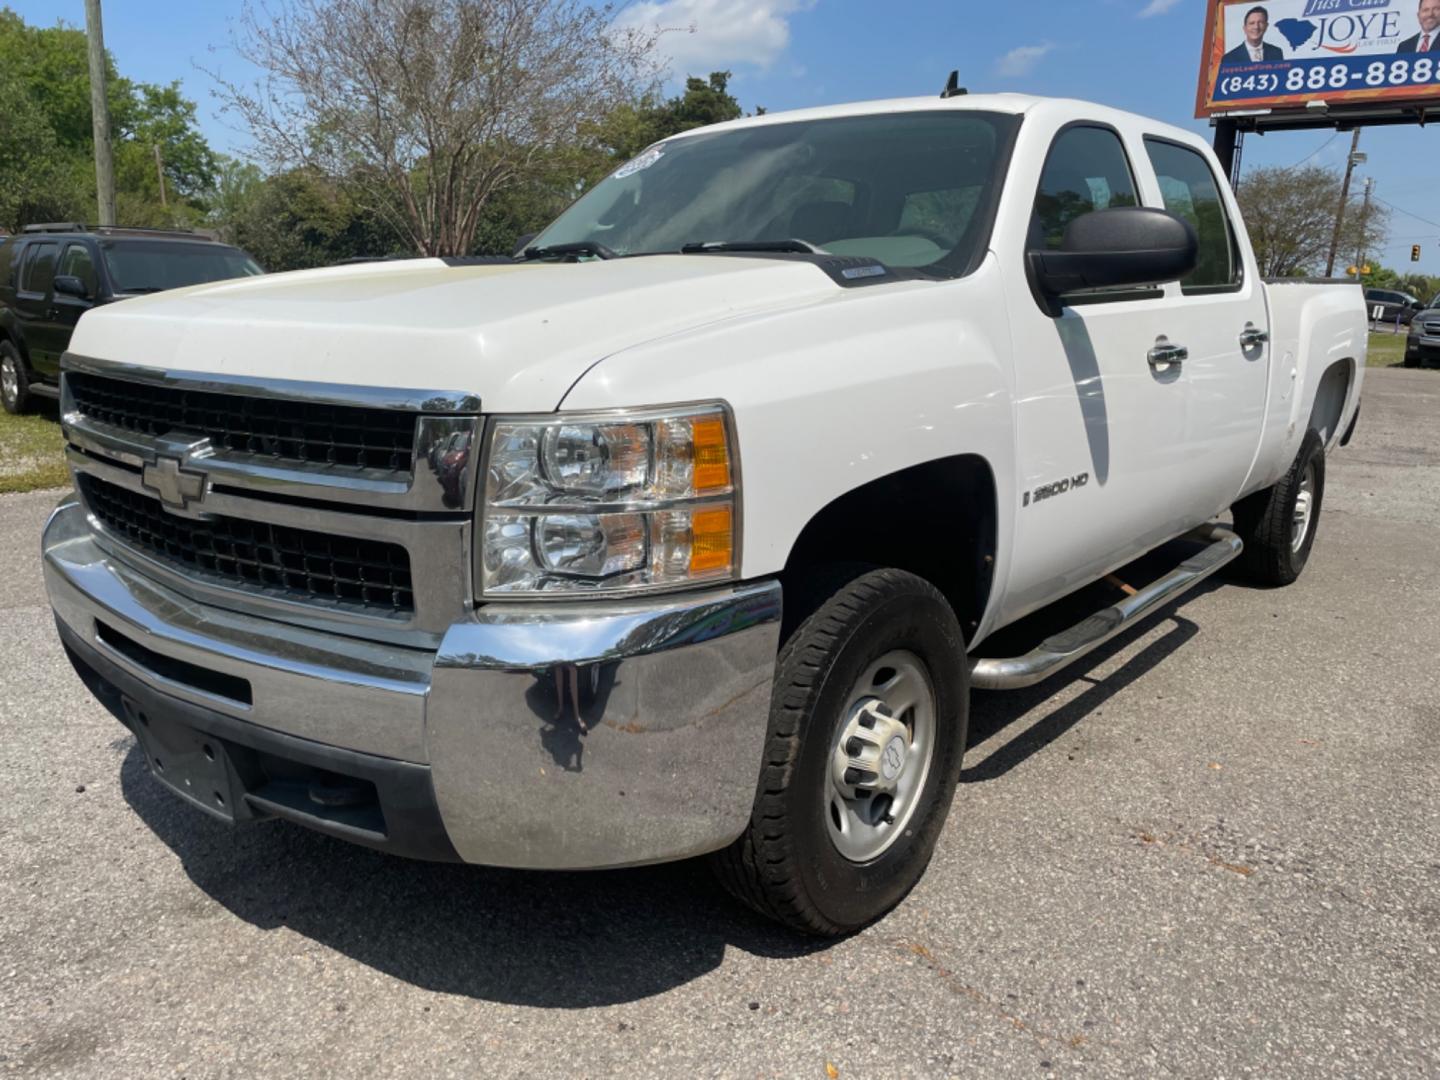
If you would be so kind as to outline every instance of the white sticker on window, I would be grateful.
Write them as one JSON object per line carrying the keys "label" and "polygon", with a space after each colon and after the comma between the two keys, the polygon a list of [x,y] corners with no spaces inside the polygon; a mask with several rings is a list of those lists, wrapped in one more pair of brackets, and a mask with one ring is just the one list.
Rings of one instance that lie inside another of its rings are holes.
{"label": "white sticker on window", "polygon": [[614,172],[613,177],[617,179],[623,179],[633,174],[648,168],[657,162],[664,154],[664,146],[657,146],[630,160]]}

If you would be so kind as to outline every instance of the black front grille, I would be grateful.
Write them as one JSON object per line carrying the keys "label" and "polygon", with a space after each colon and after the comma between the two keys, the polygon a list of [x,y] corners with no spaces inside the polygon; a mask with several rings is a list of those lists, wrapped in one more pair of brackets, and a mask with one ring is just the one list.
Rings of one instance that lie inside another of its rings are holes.
{"label": "black front grille", "polygon": [[317,600],[389,614],[409,614],[414,608],[411,573],[407,551],[400,545],[227,517],[192,520],[168,513],[158,500],[81,473],[76,479],[88,508],[107,530],[160,561],[197,570],[227,584],[237,584],[282,594],[292,599]]}
{"label": "black front grille", "polygon": [[153,385],[70,371],[65,377],[77,411],[95,421],[154,437],[177,431],[208,435],[215,448],[257,454],[294,462],[382,469],[408,473],[412,468],[416,418],[412,413],[386,409],[319,404]]}

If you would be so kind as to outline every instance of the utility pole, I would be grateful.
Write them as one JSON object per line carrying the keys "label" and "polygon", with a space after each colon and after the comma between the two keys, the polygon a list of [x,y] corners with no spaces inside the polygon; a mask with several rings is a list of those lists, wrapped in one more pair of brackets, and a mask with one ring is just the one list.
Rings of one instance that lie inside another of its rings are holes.
{"label": "utility pole", "polygon": [[92,119],[97,187],[97,199],[100,225],[116,225],[115,192],[106,85],[105,58],[100,0],[86,0],[85,5],[92,108]]}
{"label": "utility pole", "polygon": [[1357,267],[1363,268],[1367,260],[1366,243],[1367,245],[1366,231],[1371,205],[1373,190],[1376,182],[1374,177],[1370,177],[1365,180],[1363,201],[1360,220],[1360,226],[1357,241],[1357,256],[1356,263]]}
{"label": "utility pole", "polygon": [[1338,253],[1353,172],[1356,165],[1363,163],[1366,159],[1358,150],[1361,129],[1357,127],[1353,134],[1350,152],[1347,158],[1347,164],[1327,262],[1326,277],[1333,277],[1335,265]]}
{"label": "utility pole", "polygon": [[167,208],[165,176],[163,169],[163,159],[160,145],[156,143],[153,148],[159,186],[160,200],[162,208]]}

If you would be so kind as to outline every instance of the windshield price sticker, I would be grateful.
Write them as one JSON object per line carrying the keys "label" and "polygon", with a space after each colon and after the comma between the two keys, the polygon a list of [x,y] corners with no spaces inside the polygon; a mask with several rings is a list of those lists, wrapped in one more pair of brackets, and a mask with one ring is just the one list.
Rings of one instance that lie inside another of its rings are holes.
{"label": "windshield price sticker", "polygon": [[617,169],[613,175],[617,179],[622,179],[649,168],[657,162],[664,154],[664,146],[657,146],[632,159]]}

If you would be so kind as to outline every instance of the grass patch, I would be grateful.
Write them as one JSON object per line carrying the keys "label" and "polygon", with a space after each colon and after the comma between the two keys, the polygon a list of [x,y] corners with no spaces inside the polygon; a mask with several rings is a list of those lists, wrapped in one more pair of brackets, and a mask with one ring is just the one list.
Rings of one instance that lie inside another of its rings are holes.
{"label": "grass patch", "polygon": [[0,410],[0,493],[12,493],[68,486],[70,479],[63,452],[64,441],[53,404],[41,401],[37,414],[15,416]]}
{"label": "grass patch", "polygon": [[1402,365],[1407,337],[1403,334],[1378,334],[1372,332],[1369,336],[1367,367],[1388,367]]}

